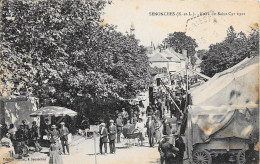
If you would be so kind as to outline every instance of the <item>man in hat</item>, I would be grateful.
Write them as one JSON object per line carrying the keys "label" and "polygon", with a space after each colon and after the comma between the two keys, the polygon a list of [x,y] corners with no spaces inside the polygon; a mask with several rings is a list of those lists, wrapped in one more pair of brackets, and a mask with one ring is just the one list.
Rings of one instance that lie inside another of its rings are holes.
{"label": "man in hat", "polygon": [[59,130],[60,132],[60,138],[63,150],[64,155],[65,153],[65,147],[66,147],[68,155],[70,154],[69,152],[68,137],[69,131],[67,127],[66,127],[64,122],[62,122],[60,123],[61,127]]}
{"label": "man in hat", "polygon": [[114,126],[114,121],[112,120],[110,120],[109,133],[109,140],[110,152],[111,154],[115,153],[115,142],[117,131],[117,129],[115,125]]}
{"label": "man in hat", "polygon": [[175,139],[175,144],[176,148],[180,149],[179,150],[177,156],[177,164],[183,164],[183,160],[185,149],[185,144],[183,138],[179,135],[177,135]]}
{"label": "man in hat", "polygon": [[122,132],[123,124],[123,120],[121,114],[118,114],[118,118],[116,119],[117,133],[117,143],[120,143],[120,137]]}
{"label": "man in hat", "polygon": [[179,148],[174,147],[172,143],[171,142],[172,136],[164,135],[162,140],[159,143],[158,150],[160,154],[160,158],[161,164],[164,164],[165,161],[165,164],[172,164],[177,162],[176,157],[179,150],[177,149]]}
{"label": "man in hat", "polygon": [[154,140],[155,126],[154,119],[153,121],[152,116],[148,116],[148,119],[146,125],[147,129],[147,133],[149,140],[150,147],[153,147],[154,145]]}
{"label": "man in hat", "polygon": [[108,132],[105,126],[105,123],[101,123],[101,125],[99,126],[101,126],[99,134],[100,134],[100,146],[99,144],[100,148],[100,154],[104,154],[102,152],[102,148],[104,144],[105,151],[105,155],[107,152],[107,144],[108,140],[107,135],[108,137]]}
{"label": "man in hat", "polygon": [[38,140],[40,136],[39,132],[39,128],[36,123],[36,121],[33,121],[32,124],[31,131],[30,129],[31,134],[30,132],[31,136],[31,140],[32,139],[35,146],[35,151],[41,151],[42,149],[42,148],[38,142]]}
{"label": "man in hat", "polygon": [[52,125],[51,127],[51,131],[49,133],[49,137],[51,138],[58,137],[59,139],[60,134],[58,130],[57,131],[57,126],[56,125]]}
{"label": "man in hat", "polygon": [[125,124],[126,124],[129,116],[126,110],[124,109],[126,108],[122,108],[122,115],[124,123]]}

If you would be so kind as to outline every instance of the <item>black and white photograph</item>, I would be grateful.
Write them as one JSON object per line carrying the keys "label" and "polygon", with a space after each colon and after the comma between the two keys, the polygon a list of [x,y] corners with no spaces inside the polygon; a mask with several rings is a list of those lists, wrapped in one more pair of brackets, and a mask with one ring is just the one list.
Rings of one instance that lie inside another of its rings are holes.
{"label": "black and white photograph", "polygon": [[259,152],[260,148],[259,135],[259,45],[260,1],[256,0],[0,0],[0,39],[0,164],[259,164]]}

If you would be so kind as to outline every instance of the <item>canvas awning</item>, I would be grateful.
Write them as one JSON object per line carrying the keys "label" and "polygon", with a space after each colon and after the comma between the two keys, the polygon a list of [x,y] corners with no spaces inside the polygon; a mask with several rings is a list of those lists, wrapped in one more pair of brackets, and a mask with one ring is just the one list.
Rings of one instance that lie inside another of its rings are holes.
{"label": "canvas awning", "polygon": [[41,116],[56,116],[54,117],[63,116],[76,116],[77,114],[78,113],[74,111],[64,107],[54,106],[45,106],[47,107],[43,107],[29,115],[32,117]]}
{"label": "canvas awning", "polygon": [[240,105],[244,105],[250,102],[258,103],[259,99],[258,91],[259,85],[259,77],[258,79],[259,71],[259,59],[260,58],[256,57],[251,59],[246,59],[240,63],[231,68],[227,70],[217,74],[207,82],[202,85],[191,92],[192,100],[192,104],[198,106],[212,106],[233,105],[235,104]]}

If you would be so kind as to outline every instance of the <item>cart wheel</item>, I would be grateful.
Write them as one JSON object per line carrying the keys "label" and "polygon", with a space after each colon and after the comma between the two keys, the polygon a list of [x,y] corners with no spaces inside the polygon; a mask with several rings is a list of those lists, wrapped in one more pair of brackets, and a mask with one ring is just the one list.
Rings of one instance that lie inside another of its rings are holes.
{"label": "cart wheel", "polygon": [[193,154],[193,163],[196,164],[211,164],[212,162],[212,158],[209,152],[205,150],[196,150]]}
{"label": "cart wheel", "polygon": [[244,150],[240,150],[237,155],[236,158],[236,160],[237,164],[245,164],[246,162],[245,155],[245,151]]}

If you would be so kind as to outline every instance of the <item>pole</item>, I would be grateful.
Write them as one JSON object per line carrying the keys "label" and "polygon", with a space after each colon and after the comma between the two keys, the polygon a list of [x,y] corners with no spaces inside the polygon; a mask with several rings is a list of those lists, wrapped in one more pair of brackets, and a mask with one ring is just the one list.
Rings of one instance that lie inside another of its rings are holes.
{"label": "pole", "polygon": [[94,133],[94,144],[95,158],[95,164],[97,164],[96,150],[96,132],[92,132]]}

